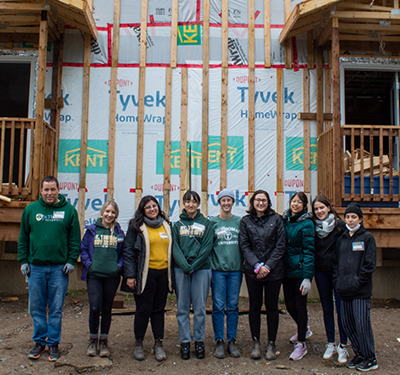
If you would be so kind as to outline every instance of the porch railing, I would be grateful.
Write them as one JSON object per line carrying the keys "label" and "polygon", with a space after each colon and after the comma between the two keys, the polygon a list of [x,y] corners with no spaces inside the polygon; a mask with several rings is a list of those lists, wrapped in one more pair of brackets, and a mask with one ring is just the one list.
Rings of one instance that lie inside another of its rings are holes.
{"label": "porch railing", "polygon": [[397,141],[400,130],[399,126],[381,125],[342,125],[344,139],[345,151],[343,167],[344,171],[344,183],[342,186],[342,199],[346,201],[367,201],[378,202],[399,201],[399,178],[398,167],[394,164],[394,160],[395,155],[399,156]]}
{"label": "porch railing", "polygon": [[[3,195],[16,198],[25,198],[31,195],[32,191],[32,175],[34,163],[34,141],[35,131],[37,128],[36,119],[20,118],[0,118],[0,194]],[[42,178],[47,175],[52,174],[54,169],[54,156],[56,141],[56,132],[50,125],[43,121],[41,125],[43,129],[42,133],[43,137],[42,143],[43,147],[42,154]]]}
{"label": "porch railing", "polygon": [[333,201],[334,190],[333,179],[333,128],[331,127],[319,135],[317,143],[317,167],[318,173],[317,173],[318,194],[324,195],[331,201]]}

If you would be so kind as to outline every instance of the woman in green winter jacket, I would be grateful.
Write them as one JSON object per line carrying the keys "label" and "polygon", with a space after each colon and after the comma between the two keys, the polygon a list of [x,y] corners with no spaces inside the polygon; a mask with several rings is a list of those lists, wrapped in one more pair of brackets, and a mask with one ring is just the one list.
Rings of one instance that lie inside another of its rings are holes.
{"label": "woman in green winter jacket", "polygon": [[298,331],[290,340],[294,345],[294,350],[290,356],[290,360],[300,360],[307,352],[305,341],[312,333],[307,325],[308,318],[307,313],[307,295],[311,289],[311,280],[314,275],[314,242],[315,234],[314,225],[312,219],[312,214],[307,212],[308,199],[304,193],[299,192],[291,197],[289,204],[289,209],[283,213],[283,220],[286,233],[287,244],[284,259],[284,263],[285,275],[283,283],[285,301],[288,312],[295,321],[297,325]]}

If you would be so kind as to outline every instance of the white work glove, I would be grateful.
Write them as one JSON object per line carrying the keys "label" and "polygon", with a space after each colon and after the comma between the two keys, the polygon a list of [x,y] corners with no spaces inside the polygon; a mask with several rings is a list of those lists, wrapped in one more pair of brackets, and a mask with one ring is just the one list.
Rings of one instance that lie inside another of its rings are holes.
{"label": "white work glove", "polygon": [[26,276],[29,276],[30,274],[30,265],[27,263],[24,264],[20,266],[22,267],[20,269],[22,274]]}
{"label": "white work glove", "polygon": [[303,280],[300,286],[300,290],[302,295],[304,296],[308,294],[311,290],[311,283],[310,279],[303,279]]}
{"label": "white work glove", "polygon": [[75,266],[68,263],[66,263],[63,269],[64,276],[65,274],[66,276],[70,274],[74,271]]}

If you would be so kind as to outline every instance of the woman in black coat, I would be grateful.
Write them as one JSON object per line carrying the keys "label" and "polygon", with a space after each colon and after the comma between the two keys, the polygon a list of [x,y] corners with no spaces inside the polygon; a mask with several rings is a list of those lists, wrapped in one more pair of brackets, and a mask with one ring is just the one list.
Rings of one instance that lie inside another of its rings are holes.
{"label": "woman in black coat", "polygon": [[276,360],[276,352],[275,343],[279,322],[278,301],[281,284],[284,277],[283,258],[285,250],[285,232],[281,216],[271,209],[271,202],[268,193],[263,190],[256,190],[250,200],[248,214],[242,218],[239,235],[239,244],[244,260],[244,270],[249,298],[249,320],[253,343],[251,358],[256,359],[261,358],[260,343],[260,334],[261,308],[263,300],[263,291],[265,296],[265,303],[267,314],[268,336],[268,344],[266,352],[266,360]]}

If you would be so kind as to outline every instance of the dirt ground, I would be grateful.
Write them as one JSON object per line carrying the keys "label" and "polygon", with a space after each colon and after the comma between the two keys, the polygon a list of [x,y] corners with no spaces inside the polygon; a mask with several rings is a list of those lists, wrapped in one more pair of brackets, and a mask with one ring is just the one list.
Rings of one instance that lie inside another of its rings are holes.
{"label": "dirt ground", "polygon": [[[237,344],[242,356],[236,359],[228,357],[222,360],[216,359],[213,354],[214,347],[211,315],[207,315],[206,336],[205,340],[206,350],[206,359],[197,360],[192,349],[192,358],[186,362],[180,359],[174,298],[169,298],[168,306],[171,310],[166,313],[166,322],[164,346],[168,359],[162,363],[156,362],[152,353],[153,342],[150,329],[147,332],[144,345],[146,360],[138,363],[133,357],[134,338],[133,333],[133,315],[114,315],[109,338],[112,353],[110,359],[90,358],[85,355],[86,346],[88,342],[88,308],[87,295],[72,293],[65,300],[62,338],[60,346],[62,357],[55,363],[49,362],[45,353],[37,360],[29,360],[26,355],[33,346],[32,336],[33,330],[32,321],[27,309],[27,296],[20,296],[18,301],[0,302],[0,374],[73,374],[87,372],[122,374],[150,373],[165,374],[243,374],[354,374],[358,372],[337,363],[336,358],[323,361],[322,356],[326,342],[320,303],[309,303],[309,321],[313,334],[307,341],[308,354],[300,361],[290,361],[289,356],[293,347],[289,342],[289,338],[295,331],[295,325],[288,314],[281,314],[277,342],[277,349],[280,353],[276,361],[255,360],[249,359],[252,345],[248,322],[248,315],[240,314]],[[400,344],[397,339],[400,335],[400,301],[374,301],[371,313],[377,357],[379,365],[377,372],[384,374],[400,374]],[[265,316],[262,316],[262,349],[265,350],[266,332]],[[247,298],[240,298],[240,309],[244,312],[248,307]],[[134,309],[134,301],[125,301],[125,308]],[[212,307],[209,300],[206,307]]]}

